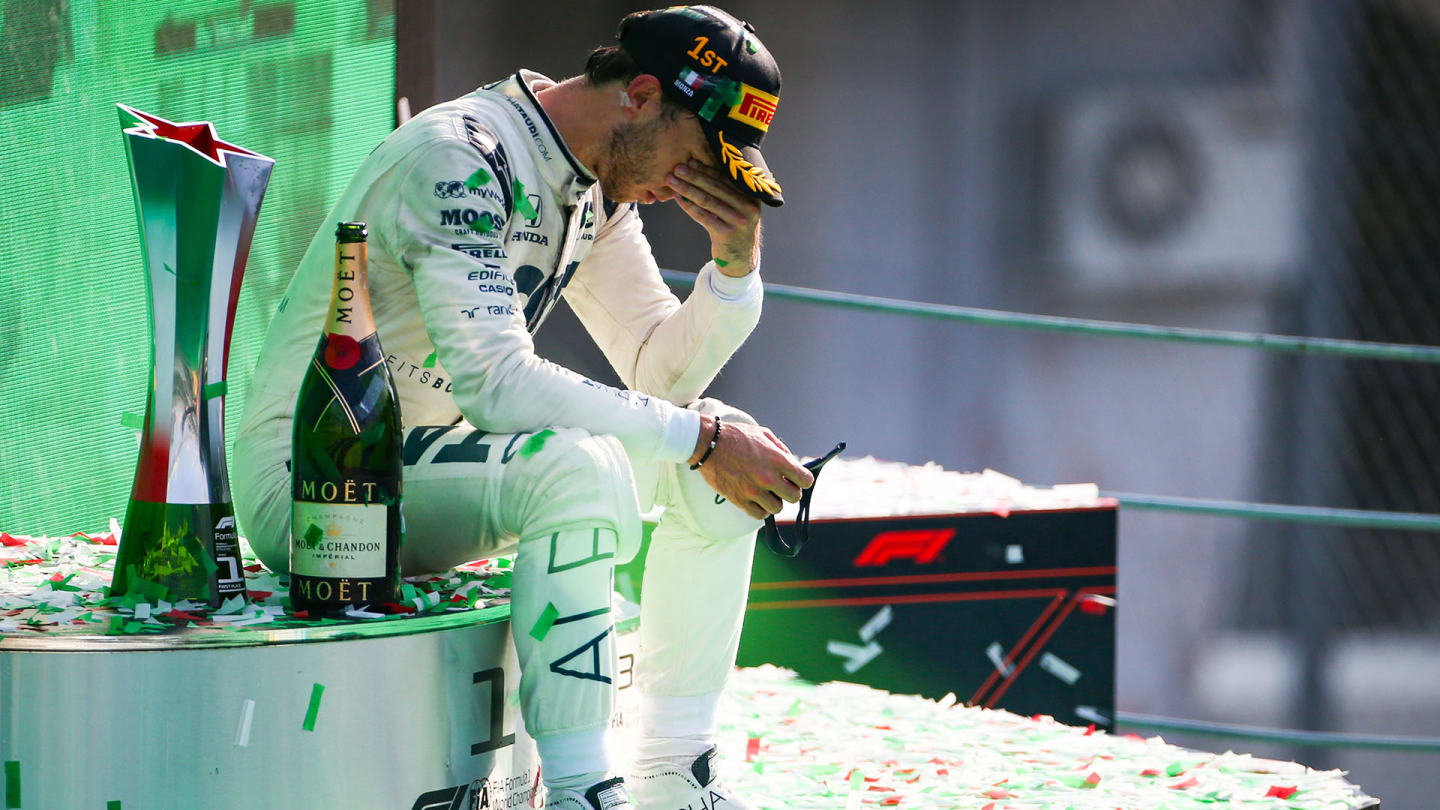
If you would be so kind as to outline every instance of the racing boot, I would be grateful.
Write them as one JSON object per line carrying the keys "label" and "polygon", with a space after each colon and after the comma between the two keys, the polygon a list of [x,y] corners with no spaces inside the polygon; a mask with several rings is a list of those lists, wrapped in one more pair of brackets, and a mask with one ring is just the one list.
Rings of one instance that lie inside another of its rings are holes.
{"label": "racing boot", "polygon": [[547,789],[545,806],[557,810],[634,810],[622,778],[616,777],[595,784],[583,793],[574,790],[560,789]]}
{"label": "racing boot", "polygon": [[718,749],[712,745],[706,752],[698,756],[688,767],[663,760],[656,760],[635,766],[630,776],[636,810],[754,810],[751,806],[740,800],[733,791],[720,780],[715,770]]}

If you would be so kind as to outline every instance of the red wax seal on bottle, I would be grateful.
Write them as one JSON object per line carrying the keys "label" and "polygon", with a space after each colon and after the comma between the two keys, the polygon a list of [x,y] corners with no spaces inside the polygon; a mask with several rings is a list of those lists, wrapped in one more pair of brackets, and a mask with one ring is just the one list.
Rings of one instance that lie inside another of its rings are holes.
{"label": "red wax seal on bottle", "polygon": [[359,344],[355,339],[347,335],[335,333],[331,333],[328,337],[325,352],[325,361],[328,366],[337,370],[345,370],[354,366],[359,360],[361,353]]}

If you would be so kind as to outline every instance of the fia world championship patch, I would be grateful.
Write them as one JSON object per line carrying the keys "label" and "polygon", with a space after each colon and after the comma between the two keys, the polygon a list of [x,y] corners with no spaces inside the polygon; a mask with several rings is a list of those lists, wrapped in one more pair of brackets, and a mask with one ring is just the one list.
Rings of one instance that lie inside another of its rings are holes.
{"label": "fia world championship patch", "polygon": [[778,97],[746,84],[741,83],[741,102],[730,109],[729,116],[764,132],[768,131],[778,106]]}

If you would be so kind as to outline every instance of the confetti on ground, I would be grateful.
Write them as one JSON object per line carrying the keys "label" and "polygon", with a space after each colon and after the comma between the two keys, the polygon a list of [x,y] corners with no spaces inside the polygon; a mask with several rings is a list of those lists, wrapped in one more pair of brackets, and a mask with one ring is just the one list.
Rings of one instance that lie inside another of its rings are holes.
{"label": "confetti on ground", "polygon": [[[120,528],[113,519],[109,532],[89,534],[79,532],[66,537],[24,536],[0,532],[0,636],[47,634],[145,635],[194,630],[205,632],[235,632],[329,626],[344,621],[293,610],[288,595],[288,580],[264,568],[244,538],[240,539],[248,598],[232,597],[212,612],[205,604],[191,600],[167,601],[156,593],[109,597]],[[357,605],[347,612],[348,618],[369,621],[392,621],[486,608],[508,603],[510,559],[498,558],[468,563],[440,574],[405,577],[402,586],[402,603]]]}
{"label": "confetti on ground", "polygon": [[1005,711],[956,705],[953,696],[937,701],[844,683],[808,684],[787,670],[765,666],[735,672],[722,700],[720,736],[722,778],[758,810],[853,807],[964,808],[999,810],[1112,810],[1120,808],[1291,810],[1359,808],[1374,801],[1344,780],[1342,771],[1315,771],[1298,764],[1229,753],[1217,754],[1181,749],[1162,740],[1065,726],[1048,717],[1026,718]]}
{"label": "confetti on ground", "polygon": [[[819,519],[926,514],[992,513],[1004,516],[1013,510],[1035,510],[1091,508],[1114,503],[1101,498],[1096,484],[1068,484],[1045,488],[1031,487],[1016,479],[988,468],[980,473],[963,473],[946,469],[932,462],[921,465],[881,461],[869,456],[858,459],[837,458],[827,463],[811,498],[810,518]],[[794,520],[799,505],[786,503],[777,520]],[[1007,562],[1023,562],[1023,548],[1007,549]]]}

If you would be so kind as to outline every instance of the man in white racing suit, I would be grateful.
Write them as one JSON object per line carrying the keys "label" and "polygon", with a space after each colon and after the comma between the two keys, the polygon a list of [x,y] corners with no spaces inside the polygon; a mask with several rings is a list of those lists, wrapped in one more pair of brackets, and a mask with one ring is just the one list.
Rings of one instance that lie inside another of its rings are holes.
{"label": "man in white racing suit", "polygon": [[[700,396],[759,320],[762,290],[758,272],[760,203],[781,205],[780,189],[757,149],[778,106],[779,69],[750,26],[710,6],[637,13],[622,20],[617,44],[592,52],[584,75],[556,83],[529,70],[425,111],[389,135],[359,167],[307,251],[269,328],[235,450],[235,502],[242,527],[262,560],[274,570],[288,570],[292,417],[297,392],[329,302],[334,224],[342,220],[368,223],[371,301],[404,419],[404,572],[437,571],[470,559],[514,552],[512,634],[522,669],[520,696],[525,725],[537,743],[551,807],[574,810],[637,806],[662,809],[745,807],[714,775],[716,707],[738,647],[756,531],[762,521],[814,481],[776,436],[736,409]],[[639,510],[665,506],[646,563],[636,681],[641,694],[639,746],[628,784],[612,773],[603,739],[610,722],[615,661],[611,609],[613,565],[633,557],[640,539]],[[709,234],[713,254],[683,305],[664,285],[644,235],[635,204],[674,199]],[[563,295],[623,380],[626,391],[603,386],[535,356],[531,335]]]}

